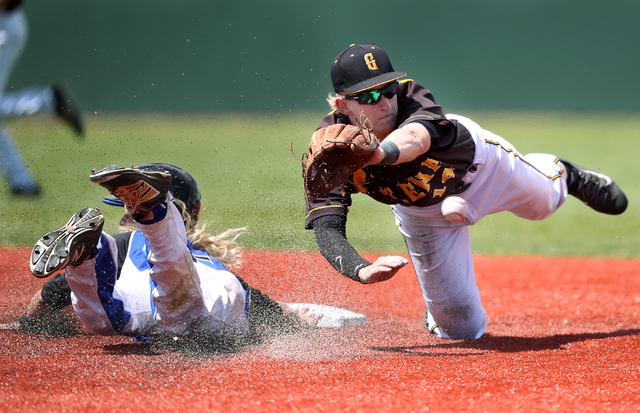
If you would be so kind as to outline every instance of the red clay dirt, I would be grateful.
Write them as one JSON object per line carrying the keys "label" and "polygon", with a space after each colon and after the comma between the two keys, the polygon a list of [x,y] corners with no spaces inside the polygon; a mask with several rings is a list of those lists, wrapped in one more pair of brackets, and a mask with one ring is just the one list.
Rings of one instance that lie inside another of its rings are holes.
{"label": "red clay dirt", "polygon": [[[166,412],[467,412],[619,412],[640,411],[640,260],[475,256],[478,283],[489,320],[486,336],[478,340],[444,340],[431,337],[421,325],[424,305],[412,268],[406,267],[391,281],[366,287],[338,275],[317,253],[247,251],[244,264],[238,271],[248,282],[279,301],[316,303],[341,307],[367,315],[367,325],[301,332],[279,337],[234,353],[192,353],[135,341],[130,338],[79,334],[55,337],[0,330],[0,411],[5,412],[136,412],[143,411]],[[0,249],[0,324],[15,321],[43,282],[29,274],[27,249]]]}

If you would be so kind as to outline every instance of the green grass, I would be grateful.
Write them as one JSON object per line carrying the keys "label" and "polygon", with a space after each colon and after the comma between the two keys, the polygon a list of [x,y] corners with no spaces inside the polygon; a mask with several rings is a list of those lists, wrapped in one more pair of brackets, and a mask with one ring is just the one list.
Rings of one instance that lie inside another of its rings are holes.
{"label": "green grass", "polygon": [[[309,136],[323,114],[232,114],[169,115],[161,114],[120,115],[112,114],[87,116],[88,136],[82,140],[75,139],[63,126],[51,119],[31,118],[12,122],[9,126],[27,162],[45,190],[40,198],[13,197],[5,187],[0,189],[0,245],[31,246],[43,233],[61,227],[73,213],[84,207],[100,207],[107,219],[106,230],[115,233],[122,209],[101,204],[100,200],[107,192],[87,179],[92,169],[110,165],[127,166],[148,162],[170,162],[189,170],[200,183],[205,208],[202,217],[212,233],[232,227],[248,226],[248,232],[240,238],[246,248],[316,250],[313,233],[303,229],[304,205],[300,162],[290,153],[289,142],[299,157],[307,148]],[[552,153],[609,174],[625,189],[630,200],[629,210],[621,216],[611,217],[596,213],[571,197],[552,218],[539,222],[531,222],[503,213],[487,217],[470,229],[475,253],[639,257],[640,253],[640,210],[636,207],[640,200],[640,167],[636,161],[640,120],[633,114],[586,115],[533,113],[509,113],[505,114],[465,113],[484,127],[510,140],[522,153],[537,152]],[[389,208],[360,195],[355,196],[347,230],[350,241],[362,252],[372,251],[405,252],[404,241],[395,228]]]}

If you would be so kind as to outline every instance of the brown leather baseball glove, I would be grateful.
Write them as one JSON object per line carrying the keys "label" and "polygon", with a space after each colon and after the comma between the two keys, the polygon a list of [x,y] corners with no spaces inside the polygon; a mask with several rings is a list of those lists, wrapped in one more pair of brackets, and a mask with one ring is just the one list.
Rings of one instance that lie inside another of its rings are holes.
{"label": "brown leather baseball glove", "polygon": [[310,196],[317,198],[325,196],[333,189],[342,185],[350,179],[354,172],[365,166],[379,145],[377,137],[365,129],[353,125],[336,124],[319,129],[312,135],[306,161],[304,165],[304,178],[305,186]]}

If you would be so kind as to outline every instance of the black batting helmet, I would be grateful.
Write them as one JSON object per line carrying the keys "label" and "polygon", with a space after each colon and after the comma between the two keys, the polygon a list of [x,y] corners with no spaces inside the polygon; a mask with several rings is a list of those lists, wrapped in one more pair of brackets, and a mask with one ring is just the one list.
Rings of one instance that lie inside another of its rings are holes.
{"label": "black batting helmet", "polygon": [[[169,191],[174,199],[178,199],[184,203],[187,211],[194,223],[198,221],[201,205],[201,193],[197,182],[190,173],[179,167],[166,163],[145,163],[133,168],[145,171],[155,171],[162,170],[167,172],[172,176],[172,180]],[[112,205],[125,206],[117,197],[111,195],[104,198],[102,202]]]}

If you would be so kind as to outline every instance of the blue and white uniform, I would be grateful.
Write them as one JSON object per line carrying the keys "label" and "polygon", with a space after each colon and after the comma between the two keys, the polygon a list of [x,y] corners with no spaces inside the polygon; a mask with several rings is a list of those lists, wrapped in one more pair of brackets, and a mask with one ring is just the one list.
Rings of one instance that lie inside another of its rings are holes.
{"label": "blue and white uniform", "polygon": [[118,246],[115,239],[104,232],[92,258],[77,266],[67,266],[67,280],[72,292],[71,299],[76,314],[86,329],[99,334],[149,335],[164,334],[174,337],[188,336],[193,334],[226,337],[242,337],[248,334],[248,296],[238,279],[219,262],[197,248],[188,240],[181,215],[172,202],[167,202],[166,216],[160,216],[158,221],[146,224],[138,223],[140,230],[131,233],[124,261],[120,269],[118,263]]}

